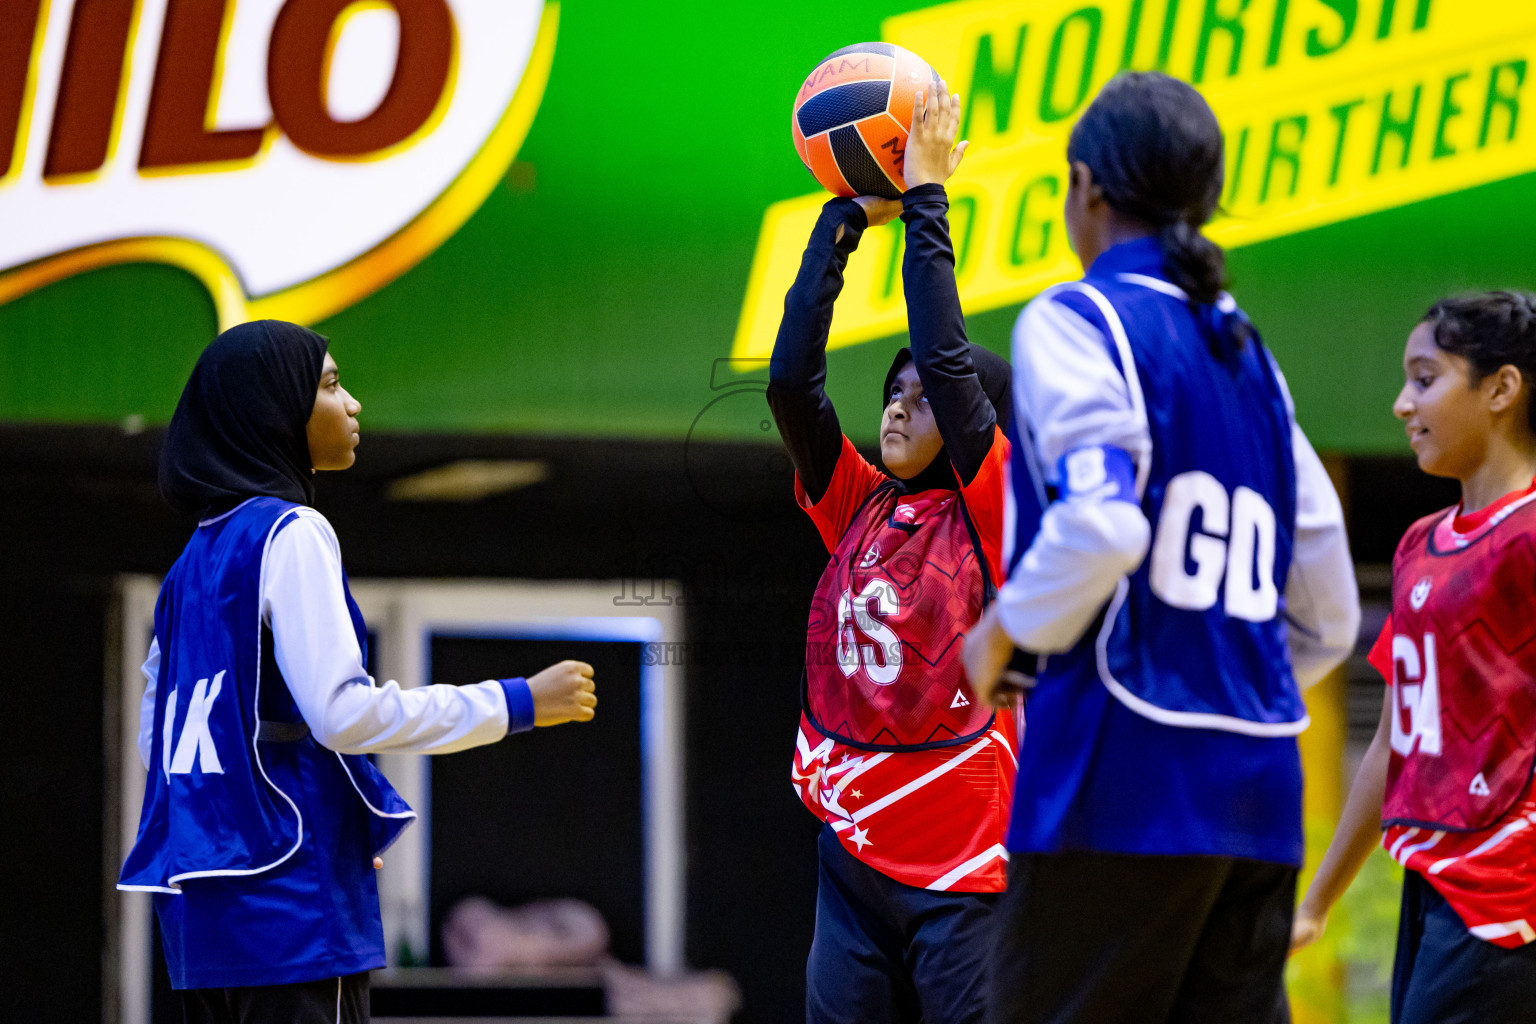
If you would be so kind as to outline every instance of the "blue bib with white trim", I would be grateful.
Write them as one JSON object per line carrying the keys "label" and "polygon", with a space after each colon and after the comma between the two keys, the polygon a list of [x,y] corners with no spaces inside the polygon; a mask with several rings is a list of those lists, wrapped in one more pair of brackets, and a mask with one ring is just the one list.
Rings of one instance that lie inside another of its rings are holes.
{"label": "blue bib with white trim", "polygon": [[[1042,660],[1038,686],[1067,678],[1096,679],[1132,712],[1164,725],[1215,729],[1258,737],[1296,735],[1308,724],[1305,707],[1293,676],[1285,640],[1284,593],[1291,557],[1297,508],[1291,417],[1275,367],[1257,337],[1239,350],[1214,354],[1198,320],[1177,288],[1150,275],[1118,274],[1060,286],[1035,301],[1057,301],[1099,329],[1124,376],[1133,406],[1145,414],[1152,448],[1138,460],[1136,482],[1140,505],[1152,528],[1152,545],[1142,565],[1121,584],[1103,613],[1072,650]],[[1016,530],[1011,559],[1016,561],[1032,542],[1049,496],[1040,470],[1016,458],[1012,490]],[[1033,450],[1026,420],[1016,451]],[[1241,316],[1225,297],[1224,313]]]}
{"label": "blue bib with white trim", "polygon": [[[294,520],[300,506],[275,498],[260,496],[200,526],[164,581],[155,612],[155,631],[162,652],[155,696],[152,754],[137,839],[124,864],[118,887],[176,893],[185,879],[258,876],[290,860],[311,830],[299,794],[314,773],[340,773],[346,780],[335,788],[356,794],[369,812],[368,840],[375,853],[390,845],[415,815],[366,757],[333,753],[304,735],[302,721],[270,652],[271,635],[261,621],[260,597],[262,564],[272,538]],[[366,629],[349,591],[346,597],[360,647],[366,647]],[[351,812],[353,808],[313,808],[319,814]],[[263,757],[281,743],[284,755]]]}

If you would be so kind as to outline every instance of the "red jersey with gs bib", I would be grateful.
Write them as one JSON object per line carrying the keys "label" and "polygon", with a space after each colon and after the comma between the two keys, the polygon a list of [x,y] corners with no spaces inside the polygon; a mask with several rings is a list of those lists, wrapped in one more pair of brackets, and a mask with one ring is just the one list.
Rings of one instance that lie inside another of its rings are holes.
{"label": "red jersey with gs bib", "polygon": [[1457,517],[1453,508],[1418,521],[1403,537],[1394,560],[1392,613],[1370,656],[1392,685],[1391,755],[1383,813],[1386,849],[1406,867],[1418,871],[1440,892],[1476,936],[1509,948],[1536,940],[1536,794],[1532,783],[1536,752],[1536,491],[1518,492],[1471,516]]}
{"label": "red jersey with gs bib", "polygon": [[1009,444],[999,429],[981,468],[962,492],[935,490],[900,496],[882,490],[890,482],[846,440],[830,484],[822,500],[812,505],[797,480],[796,493],[833,557],[818,587],[807,637],[807,703],[830,732],[864,744],[911,746],[975,736],[963,742],[926,749],[864,749],[825,735],[810,717],[802,713],[792,774],[797,793],[814,815],[832,825],[846,849],[864,863],[905,884],[941,891],[992,892],[1005,888],[1005,827],[1016,765],[1014,715],[979,707],[958,663],[964,634],[980,615],[982,576],[962,507],[968,511],[993,581],[1000,579],[1003,526],[1003,483],[1009,459]]}

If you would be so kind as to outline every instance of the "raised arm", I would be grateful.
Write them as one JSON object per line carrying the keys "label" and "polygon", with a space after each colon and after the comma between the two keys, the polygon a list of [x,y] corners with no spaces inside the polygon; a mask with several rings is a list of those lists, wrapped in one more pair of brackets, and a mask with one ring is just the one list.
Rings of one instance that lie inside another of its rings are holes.
{"label": "raised arm", "polygon": [[982,465],[995,437],[995,413],[974,369],[956,285],[954,255],[946,219],[949,205],[944,183],[958,166],[966,144],[954,146],[959,120],[959,100],[941,84],[931,97],[918,97],[903,165],[908,187],[902,198],[906,237],[903,276],[913,360],[950,459],[963,485],[971,482]]}
{"label": "raised arm", "polygon": [[865,213],[857,201],[838,198],[826,203],[812,232],[797,275],[785,299],[785,309],[773,351],[767,398],[779,431],[806,494],[815,503],[825,494],[842,450],[842,434],[838,418],[825,391],[827,339],[835,301],[842,288],[844,267],[869,223]]}
{"label": "raised arm", "polygon": [[529,679],[490,680],[463,686],[440,684],[404,689],[392,680],[377,686],[365,670],[344,595],[339,548],[327,521],[308,511],[274,535],[263,568],[262,611],[274,637],[274,656],[302,717],[319,744],[342,753],[447,753],[494,742],[511,732],[564,721],[591,719],[594,703],[590,665],[565,661]]}

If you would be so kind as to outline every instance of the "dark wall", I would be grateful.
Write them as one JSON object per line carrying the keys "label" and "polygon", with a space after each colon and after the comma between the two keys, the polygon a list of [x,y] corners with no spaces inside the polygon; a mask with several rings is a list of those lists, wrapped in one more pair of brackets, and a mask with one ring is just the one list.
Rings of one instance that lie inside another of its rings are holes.
{"label": "dark wall", "polygon": [[[6,738],[0,745],[0,826],[12,888],[0,914],[0,989],[10,1007],[27,1007],[27,1018],[42,1021],[99,1021],[102,990],[104,868],[102,827],[104,801],[103,726],[104,626],[107,620],[107,591],[91,580],[64,576],[19,576],[0,572],[0,682]],[[2,560],[13,563],[18,550],[36,539],[8,532]]]}
{"label": "dark wall", "polygon": [[[620,600],[652,594],[651,579],[681,579],[687,596],[688,957],[695,966],[724,968],[743,985],[747,1021],[780,1022],[801,1016],[803,968],[813,923],[816,824],[795,800],[787,777],[798,707],[797,686],[806,610],[825,557],[813,530],[792,505],[787,463],[772,446],[445,437],[368,436],[353,471],[321,477],[317,504],[337,528],[348,570],[354,578],[433,576],[631,580]],[[0,951],[3,990],[35,1020],[99,1020],[105,900],[102,737],[105,630],[112,577],[119,572],[164,573],[194,526],[166,512],[153,485],[158,438],[100,429],[0,427],[0,674],[8,730],[0,749],[0,796],[12,878],[18,881]],[[1348,474],[1356,556],[1364,562],[1387,562],[1401,530],[1417,516],[1455,500],[1455,486],[1426,479],[1407,460],[1353,461]],[[550,479],[530,488],[468,504],[387,502],[386,484],[398,476],[463,458],[536,458],[550,463]]]}
{"label": "dark wall", "polygon": [[[814,531],[792,504],[787,462],[768,446],[368,436],[352,471],[320,477],[317,505],[334,523],[351,577],[495,577],[533,579],[629,579],[617,600],[672,598],[651,580],[679,579],[686,597],[687,650],[688,956],[692,965],[726,969],[744,988],[747,1021],[784,1021],[801,1016],[804,961],[813,922],[816,826],[788,785],[805,617],[825,557]],[[166,512],[153,486],[158,437],[100,429],[0,427],[0,535],[7,538],[0,574],[5,631],[0,663],[13,729],[24,742],[0,744],[6,823],[21,877],[44,913],[5,935],[18,949],[0,954],[7,977],[4,990],[48,1010],[39,1019],[85,1021],[99,1018],[103,899],[102,790],[103,636],[112,576],[121,572],[164,573],[195,525]],[[521,491],[464,504],[388,502],[384,488],[396,477],[461,458],[537,458],[550,463],[549,480]],[[52,982],[62,976],[82,981],[62,991]]]}
{"label": "dark wall", "polygon": [[459,900],[477,895],[510,907],[536,900],[576,898],[597,907],[608,925],[610,953],[629,964],[645,961],[643,771],[639,724],[641,716],[641,647],[640,643],[452,636],[437,635],[430,643],[430,682],[455,683],[525,673],[570,657],[592,664],[601,694],[599,715],[577,728],[536,729],[509,742],[496,743],[433,760],[430,777],[432,817],[429,848],[432,964],[446,963],[441,927]]}
{"label": "dark wall", "polygon": [[1418,471],[1412,458],[1369,457],[1351,459],[1348,465],[1347,496],[1352,554],[1357,563],[1389,565],[1401,534],[1419,517],[1455,504],[1460,498],[1459,482],[1450,479],[1430,477]]}

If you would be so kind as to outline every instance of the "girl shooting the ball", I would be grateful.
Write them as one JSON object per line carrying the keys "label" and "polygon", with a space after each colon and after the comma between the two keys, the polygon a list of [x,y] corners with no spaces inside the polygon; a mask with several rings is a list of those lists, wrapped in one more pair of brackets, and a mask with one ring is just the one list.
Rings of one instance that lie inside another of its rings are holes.
{"label": "girl shooting the ball", "polygon": [[368,971],[386,963],[376,881],[377,856],[416,816],[366,757],[370,753],[446,753],[494,742],[514,731],[593,718],[596,701],[590,665],[566,660],[535,675],[460,686],[378,686],[363,667],[367,630],[349,591],[335,533],[312,505],[314,471],[346,469],[355,461],[360,405],[343,387],[326,339],[292,323],[261,321],[232,327],[202,352],[176,409],[161,454],[160,489],[174,509],[202,516],[195,533],[165,579],[156,609],[137,744],[148,774],[137,840],[123,867],[118,888],[153,892],[170,979],[190,1024],[359,1022],[368,1020]]}
{"label": "girl shooting the ball", "polygon": [[1225,287],[1224,253],[1199,232],[1216,207],[1223,180],[1222,137],[1216,119],[1194,88],[1159,73],[1130,73],[1108,82],[1075,125],[1068,146],[1065,229],[1086,276],[1048,290],[1028,305],[1015,328],[1014,540],[1008,582],[966,642],[965,659],[980,697],[1006,702],[1014,696],[999,674],[1016,646],[1044,656],[1030,700],[1008,844],[1013,856],[991,963],[991,1021],[1095,1024],[1285,1022],[1289,1015],[1281,982],[1302,855],[1301,768],[1295,736],[1308,724],[1300,688],[1320,677],[1352,649],[1359,608],[1340,507],[1322,466],[1297,425],[1279,369]]}
{"label": "girl shooting the ball", "polygon": [[1523,292],[1493,292],[1439,301],[1409,335],[1404,354],[1405,382],[1394,404],[1423,472],[1461,481],[1462,502],[1418,521],[1404,534],[1393,560],[1392,611],[1369,657],[1388,682],[1377,731],[1349,793],[1339,827],[1298,910],[1292,943],[1299,948],[1321,937],[1329,912],[1379,841],[1405,869],[1391,996],[1393,1024],[1450,1024],[1529,1020],[1536,1011],[1536,731],[1536,646],[1529,642],[1536,615],[1536,490],[1536,296]]}
{"label": "girl shooting the ball", "polygon": [[[904,162],[905,192],[899,201],[866,197],[830,200],[822,210],[789,293],[773,356],[768,401],[796,471],[795,498],[812,519],[832,557],[816,590],[810,618],[801,720],[793,765],[795,790],[822,822],[815,934],[807,966],[807,1021],[869,1024],[980,1021],[989,912],[1004,882],[1003,817],[1014,767],[1012,716],[977,701],[959,661],[960,639],[976,619],[1001,568],[1009,374],[1005,361],[967,342],[956,288],[944,185],[961,160],[966,143],[954,146],[960,103],[939,81],[916,101]],[[825,391],[827,335],[845,264],[866,230],[899,216],[906,222],[903,272],[912,349],[898,352],[881,389],[880,453],[885,473],[867,461],[847,438]]]}

